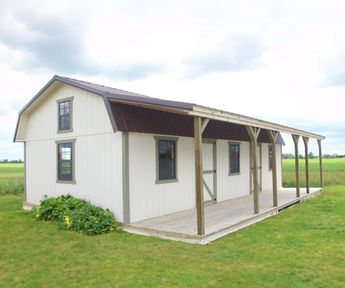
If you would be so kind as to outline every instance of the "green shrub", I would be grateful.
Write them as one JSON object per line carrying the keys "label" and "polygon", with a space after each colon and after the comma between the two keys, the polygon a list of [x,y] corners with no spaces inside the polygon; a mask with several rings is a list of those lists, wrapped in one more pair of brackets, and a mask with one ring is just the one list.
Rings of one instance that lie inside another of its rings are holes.
{"label": "green shrub", "polygon": [[103,234],[118,228],[115,222],[115,219],[112,213],[107,209],[103,209],[99,207],[92,205],[87,201],[75,198],[69,195],[63,195],[59,197],[46,198],[42,200],[39,207],[33,209],[34,216],[37,220],[50,221],[57,221],[61,229],[77,231],[81,231],[89,235]]}

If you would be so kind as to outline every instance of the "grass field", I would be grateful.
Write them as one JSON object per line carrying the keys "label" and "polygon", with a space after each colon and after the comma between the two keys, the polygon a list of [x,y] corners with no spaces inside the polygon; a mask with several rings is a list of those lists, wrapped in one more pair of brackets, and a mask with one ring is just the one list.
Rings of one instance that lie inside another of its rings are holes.
{"label": "grass field", "polygon": [[24,179],[23,181],[24,164],[22,163],[0,163],[0,195],[9,194],[22,194],[24,189]]}
{"label": "grass field", "polygon": [[[345,158],[336,158],[332,159],[323,159],[323,171],[324,185],[328,186],[329,185],[345,184]],[[295,159],[284,159],[283,162],[283,187],[295,187]],[[309,169],[310,185],[313,187],[319,187],[319,159],[309,159]],[[299,160],[301,186],[305,186],[305,164],[304,160]]]}
{"label": "grass field", "polygon": [[[345,287],[345,161],[328,161],[324,163],[327,186],[321,196],[302,203],[284,211],[276,216],[220,239],[206,246],[201,246],[139,236],[121,232],[92,237],[74,232],[58,230],[55,223],[35,222],[29,213],[21,209],[22,195],[4,195],[0,197],[0,287],[193,287]],[[330,185],[334,173],[341,179],[335,179],[339,185]],[[292,164],[287,161],[283,163],[285,170],[291,169]],[[288,170],[283,177],[289,176]]]}

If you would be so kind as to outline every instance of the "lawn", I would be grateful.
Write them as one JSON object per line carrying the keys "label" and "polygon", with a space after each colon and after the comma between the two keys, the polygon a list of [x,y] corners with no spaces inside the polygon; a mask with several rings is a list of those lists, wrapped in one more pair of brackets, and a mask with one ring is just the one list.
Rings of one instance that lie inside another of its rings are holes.
{"label": "lawn", "polygon": [[[278,215],[220,239],[206,246],[194,245],[134,235],[123,232],[118,232],[100,236],[87,236],[74,232],[58,230],[56,223],[35,222],[29,213],[21,209],[22,196],[14,195],[4,195],[0,197],[0,287],[182,287],[345,287],[345,183],[344,174],[339,174],[341,185],[326,186],[321,196],[287,209]],[[338,168],[334,168],[335,174],[340,170],[344,173],[345,161]],[[290,164],[284,161],[284,168]]]}

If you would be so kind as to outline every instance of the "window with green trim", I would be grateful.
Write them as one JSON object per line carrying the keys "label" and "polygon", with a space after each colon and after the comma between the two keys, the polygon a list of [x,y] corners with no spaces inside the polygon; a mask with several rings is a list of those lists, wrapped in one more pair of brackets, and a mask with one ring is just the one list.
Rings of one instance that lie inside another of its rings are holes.
{"label": "window with green trim", "polygon": [[59,181],[72,181],[74,180],[74,176],[73,174],[74,170],[73,163],[73,143],[59,143],[57,144],[58,154],[58,177],[57,177]]}
{"label": "window with green trim", "polygon": [[177,178],[176,175],[176,141],[172,140],[167,140],[159,139],[157,143],[158,153],[158,180],[173,180]]}
{"label": "window with green trim", "polygon": [[65,100],[67,101],[59,101],[58,104],[58,130],[60,131],[71,130],[71,101],[69,100]]}

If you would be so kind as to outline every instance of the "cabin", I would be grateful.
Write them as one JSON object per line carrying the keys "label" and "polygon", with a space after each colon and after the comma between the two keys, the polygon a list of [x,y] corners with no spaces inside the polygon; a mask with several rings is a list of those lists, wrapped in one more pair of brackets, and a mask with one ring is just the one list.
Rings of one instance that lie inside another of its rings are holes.
{"label": "cabin", "polygon": [[[319,145],[319,151],[321,156],[321,142],[324,136],[274,123],[190,103],[164,100],[70,78],[55,75],[19,113],[14,142],[24,142],[25,176],[25,197],[24,206],[37,205],[42,198],[68,194],[87,200],[96,205],[110,209],[126,231],[134,233],[196,243],[204,244],[277,213],[286,207],[317,195],[322,185],[322,160],[320,156],[320,187],[309,187],[308,150],[308,139],[315,139]],[[282,188],[282,147],[284,143],[281,132],[291,134],[295,144],[295,152],[298,157],[298,142],[301,137],[305,146],[306,176],[306,187],[300,187],[298,161],[296,161],[296,188]]]}

